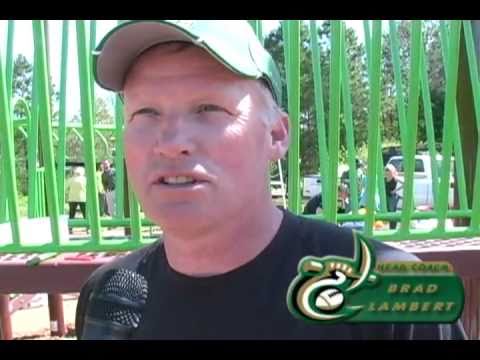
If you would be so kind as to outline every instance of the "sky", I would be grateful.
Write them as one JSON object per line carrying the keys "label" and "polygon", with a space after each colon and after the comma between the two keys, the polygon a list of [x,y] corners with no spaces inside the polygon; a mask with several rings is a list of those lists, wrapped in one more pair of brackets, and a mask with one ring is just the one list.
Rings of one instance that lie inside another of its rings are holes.
{"label": "sky", "polygon": [[[67,85],[68,90],[67,101],[67,121],[80,112],[80,92],[79,88],[76,43],[75,21],[69,21],[69,44],[67,74]],[[50,66],[52,79],[56,90],[59,90],[60,78],[61,45],[62,29],[62,20],[49,20],[49,38]],[[33,44],[32,21],[28,20],[16,20],[14,32],[14,59],[19,54],[23,54],[33,64]],[[99,42],[106,33],[115,26],[116,20],[98,20],[96,30],[96,42]],[[7,38],[7,20],[0,20],[0,52],[3,66],[5,66],[5,57]],[[362,20],[346,20],[347,27],[353,28],[356,32],[360,42],[363,42],[363,27]],[[113,108],[114,97],[112,93],[95,86],[95,96],[104,98]],[[279,26],[279,20],[263,20],[262,27],[263,27],[264,37]]]}

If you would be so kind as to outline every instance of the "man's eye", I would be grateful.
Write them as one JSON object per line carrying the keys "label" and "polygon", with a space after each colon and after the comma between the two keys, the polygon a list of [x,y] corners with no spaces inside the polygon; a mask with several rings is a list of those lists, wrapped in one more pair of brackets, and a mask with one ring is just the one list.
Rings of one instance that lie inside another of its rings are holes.
{"label": "man's eye", "polygon": [[160,115],[160,114],[157,110],[150,108],[145,108],[134,112],[131,116],[131,119],[129,120],[133,120],[134,118],[138,118],[155,117]]}
{"label": "man's eye", "polygon": [[137,114],[145,115],[158,116],[159,114],[158,110],[147,108],[146,109],[142,109],[137,112]]}
{"label": "man's eye", "polygon": [[226,110],[219,106],[211,104],[202,104],[204,105],[200,105],[197,110],[198,113],[207,112],[212,112],[221,111],[225,112]]}

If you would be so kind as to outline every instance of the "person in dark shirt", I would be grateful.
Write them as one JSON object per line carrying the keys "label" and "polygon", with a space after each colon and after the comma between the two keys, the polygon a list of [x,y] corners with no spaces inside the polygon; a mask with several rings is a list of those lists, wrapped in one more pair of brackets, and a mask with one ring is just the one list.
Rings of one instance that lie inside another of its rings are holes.
{"label": "person in dark shirt", "polygon": [[[401,186],[401,182],[398,178],[398,174],[395,166],[391,164],[387,164],[385,168],[385,189],[387,197],[387,208],[389,212],[394,212],[397,210],[397,206],[400,198],[398,194],[398,190],[399,190]],[[390,221],[390,229],[395,229],[397,222],[395,221]]]}
{"label": "person in dark shirt", "polygon": [[[349,193],[348,185],[342,181],[338,188],[337,208],[337,212],[342,214],[350,212]],[[323,210],[322,195],[321,193],[315,195],[310,199],[309,199],[304,208],[303,214],[306,215],[317,214]]]}
{"label": "person in dark shirt", "polygon": [[[94,64],[96,81],[103,87],[121,93],[125,103],[125,123],[124,146],[128,178],[146,215],[164,231],[160,240],[97,269],[82,289],[77,307],[76,328],[78,338],[82,338],[93,291],[111,269],[128,269],[143,275],[148,283],[148,297],[139,323],[131,335],[131,339],[463,339],[462,325],[335,324],[331,325],[312,324],[296,318],[289,312],[286,301],[288,286],[296,275],[299,261],[307,255],[320,256],[332,255],[353,256],[353,232],[325,222],[303,218],[274,206],[268,185],[269,164],[285,157],[289,142],[289,116],[281,109],[282,83],[278,70],[271,56],[262,46],[247,21],[223,21],[151,20],[125,22],[107,34],[95,52]],[[378,260],[418,260],[414,256],[374,241]]]}
{"label": "person in dark shirt", "polygon": [[105,193],[106,211],[106,215],[113,216],[115,212],[115,169],[111,165],[110,160],[104,160],[102,163],[102,167],[103,171],[101,177],[102,182]]}

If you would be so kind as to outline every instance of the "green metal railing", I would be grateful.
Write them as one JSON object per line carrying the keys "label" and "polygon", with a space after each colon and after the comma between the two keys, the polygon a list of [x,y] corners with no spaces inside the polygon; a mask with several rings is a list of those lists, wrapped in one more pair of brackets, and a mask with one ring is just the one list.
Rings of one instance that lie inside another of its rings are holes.
{"label": "green metal railing", "polygon": [[[455,158],[455,184],[458,195],[458,209],[449,209],[450,161],[442,161],[441,167],[431,160],[433,207],[430,211],[418,211],[415,207],[415,161],[418,127],[425,126],[428,154],[435,160],[436,149],[428,67],[428,55],[425,50],[423,21],[413,20],[410,25],[408,80],[402,78],[402,66],[397,21],[363,21],[368,93],[368,116],[364,119],[355,119],[345,22],[338,20],[330,21],[330,48],[328,73],[322,72],[318,21],[281,20],[287,95],[286,109],[290,118],[290,147],[288,153],[288,209],[300,215],[302,211],[301,166],[300,162],[301,128],[305,110],[300,98],[305,86],[301,76],[310,76],[313,84],[316,133],[319,161],[318,172],[322,179],[323,213],[310,216],[337,223],[356,222],[364,223],[364,233],[382,240],[448,238],[480,235],[480,152],[477,144],[477,159],[466,159],[462,150],[457,101],[460,46],[464,46],[467,54],[468,72],[472,86],[476,127],[480,134],[480,84],[476,51],[471,21],[440,21],[442,61],[445,69],[445,97],[442,148],[443,159]],[[47,47],[48,39],[44,21],[36,20],[32,22],[34,44],[32,102],[18,101],[26,115],[21,119],[14,117],[12,88],[13,72],[13,44],[15,40],[15,21],[8,21],[6,47],[5,57],[0,56],[0,222],[10,222],[13,242],[0,245],[0,252],[44,252],[132,250],[156,239],[142,234],[143,227],[155,225],[144,217],[138,202],[130,187],[125,188],[123,145],[123,104],[118,96],[115,100],[113,125],[98,125],[95,118],[95,96],[90,55],[97,39],[97,21],[62,21],[60,69],[49,69]],[[390,44],[396,109],[400,130],[399,141],[404,159],[405,177],[402,210],[393,213],[387,211],[383,174],[381,124],[382,94],[382,48],[384,40]],[[64,237],[61,233],[61,216],[65,211],[65,187],[66,141],[69,130],[81,139],[87,178],[87,219],[69,219],[69,226],[90,228],[90,236],[84,239]],[[28,218],[49,217],[52,243],[27,246],[23,241],[20,223],[15,165],[14,130],[21,132],[26,139],[28,171]],[[99,218],[96,172],[95,136],[99,137],[109,154],[110,150],[103,131],[113,132],[115,138],[116,198],[116,211],[113,218]],[[81,101],[81,124],[67,123],[68,55],[71,47],[76,47]],[[358,140],[355,136],[355,124],[362,120],[368,124],[367,157],[366,212],[360,212],[360,189],[357,185],[356,163]],[[337,213],[339,155],[341,146],[345,146],[352,212],[348,214]],[[53,123],[49,79],[50,71],[60,71],[59,112],[58,122]],[[465,166],[467,160],[476,164],[472,195],[467,193]],[[429,230],[412,229],[412,220],[437,219],[437,225]],[[126,235],[107,237],[102,230],[106,227],[121,227],[129,229]],[[395,230],[377,230],[376,221],[399,221],[399,228]],[[264,25],[261,20],[249,20],[259,39],[265,38]],[[468,226],[449,227],[446,220],[465,219],[470,221]],[[303,68],[301,62],[305,51],[311,52],[312,68]],[[76,32],[76,42],[69,45],[69,33]],[[424,125],[420,123],[419,103],[423,106]],[[341,131],[345,131],[345,143],[341,143]],[[308,42],[301,37],[307,33]],[[58,143],[54,152],[54,140]],[[460,41],[462,31],[464,42]]]}
{"label": "green metal railing", "polygon": [[[435,141],[426,54],[423,41],[422,22],[417,20],[411,23],[409,72],[407,88],[407,99],[404,98],[405,86],[402,80],[397,28],[396,21],[388,21],[388,32],[392,53],[397,110],[400,132],[400,142],[404,158],[405,174],[403,205],[401,212],[387,213],[385,205],[385,188],[383,180],[383,167],[380,150],[381,140],[379,136],[380,124],[379,112],[381,107],[380,85],[381,73],[382,25],[381,21],[364,21],[364,30],[368,75],[369,97],[367,178],[372,180],[367,182],[367,209],[375,209],[375,196],[379,194],[380,208],[376,211],[368,211],[364,216],[358,213],[358,190],[356,186],[354,166],[355,152],[355,140],[351,125],[352,110],[349,89],[349,75],[345,44],[345,34],[340,21],[330,21],[331,33],[329,88],[329,118],[326,124],[323,100],[323,88],[317,37],[317,21],[310,21],[309,26],[312,57],[316,116],[320,165],[319,172],[322,177],[322,194],[324,209],[323,214],[310,216],[334,222],[365,221],[365,233],[386,240],[445,238],[461,236],[474,236],[480,234],[480,197],[480,151],[477,152],[474,192],[470,196],[472,207],[468,206],[464,165],[456,101],[460,30],[463,26],[475,109],[477,129],[480,134],[480,101],[478,67],[470,21],[442,21],[440,25],[442,44],[443,61],[446,71],[446,87],[442,149],[442,159],[450,159],[454,154],[459,210],[449,209],[450,161],[442,161],[442,168],[438,170],[436,161],[431,161],[433,204],[432,211],[417,211],[414,206],[415,185],[414,173],[420,98],[423,103],[428,152],[432,159],[436,158]],[[340,115],[344,116],[351,197],[352,214],[336,214],[339,121]],[[285,59],[289,99],[296,99],[298,92],[297,85],[289,76],[290,69],[296,69],[292,64],[292,56],[298,56],[298,50],[290,44],[292,23],[299,24],[293,20],[282,23],[285,43]],[[396,230],[374,231],[374,225],[377,220],[400,220],[400,228]],[[412,220],[433,219],[438,220],[437,226],[430,230],[416,230],[411,228]],[[298,194],[301,183],[299,172],[289,172],[289,193]],[[470,219],[470,226],[445,229],[446,219]],[[294,132],[292,156],[289,156],[289,169],[296,170],[298,158],[294,155],[298,145]],[[289,102],[290,119],[295,129],[299,124],[298,113],[292,113]],[[289,209],[300,214],[295,198],[289,201]],[[339,99],[343,100],[343,115],[339,111]]]}

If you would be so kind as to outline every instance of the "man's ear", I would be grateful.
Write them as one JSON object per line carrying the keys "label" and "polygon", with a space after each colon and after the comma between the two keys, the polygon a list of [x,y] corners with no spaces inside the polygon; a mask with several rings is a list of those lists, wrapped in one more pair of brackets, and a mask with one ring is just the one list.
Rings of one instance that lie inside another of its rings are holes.
{"label": "man's ear", "polygon": [[270,160],[275,161],[283,158],[288,150],[290,137],[289,136],[289,118],[287,114],[279,109],[277,117],[273,122],[270,129],[271,143],[271,149]]}

